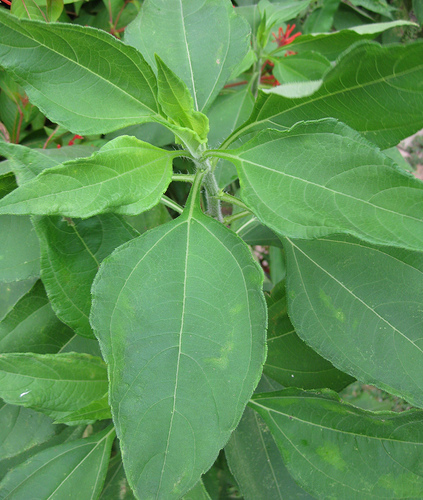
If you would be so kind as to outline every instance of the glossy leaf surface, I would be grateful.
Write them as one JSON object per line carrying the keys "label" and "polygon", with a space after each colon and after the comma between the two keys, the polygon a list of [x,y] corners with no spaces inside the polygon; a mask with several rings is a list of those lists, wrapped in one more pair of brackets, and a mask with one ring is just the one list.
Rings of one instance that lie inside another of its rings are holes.
{"label": "glossy leaf surface", "polygon": [[364,383],[372,384],[393,394],[399,395],[415,406],[423,406],[423,342],[422,338],[423,314],[421,303],[423,296],[423,254],[395,248],[373,246],[350,237],[340,236],[310,241],[285,240],[284,245],[287,253],[288,277],[287,283],[290,317],[299,335],[318,352],[342,370],[354,376]]}
{"label": "glossy leaf surface", "polygon": [[205,216],[191,203],[180,218],[154,229],[124,245],[103,262],[93,286],[94,301],[91,320],[109,368],[110,396],[113,417],[122,449],[128,481],[140,497],[178,498],[191,489],[210,466],[236,426],[246,403],[259,379],[265,354],[265,335],[266,313],[264,300],[261,290],[263,276],[244,243],[220,223]]}
{"label": "glossy leaf surface", "polygon": [[44,355],[28,353],[16,354],[0,354],[0,396],[8,403],[32,408],[55,418],[62,416],[66,413],[80,409],[93,401],[102,397],[107,391],[107,378],[106,367],[103,361],[99,358],[76,353]]}
{"label": "glossy leaf surface", "polygon": [[44,215],[60,215],[71,217],[87,218],[100,213],[111,212],[133,215],[149,209],[159,202],[171,179],[172,171],[172,159],[181,153],[161,149],[128,136],[122,136],[111,141],[91,157],[74,160],[44,171],[36,178],[21,186],[0,201],[0,213]]}
{"label": "glossy leaf surface", "polygon": [[[150,0],[144,3],[138,16],[128,27],[125,33],[125,41],[139,50],[151,66],[155,68],[154,53],[159,54],[162,60],[185,82],[193,97],[195,110],[203,111],[211,104],[225,84],[235,66],[244,58],[249,48],[249,29],[247,23],[237,15],[229,0],[206,0],[200,3],[196,0]],[[163,37],[173,42],[163,44]],[[164,36],[157,36],[157,32]]]}
{"label": "glossy leaf surface", "polygon": [[382,47],[375,43],[363,42],[344,53],[333,69],[326,73],[321,87],[310,96],[295,99],[287,98],[277,94],[278,88],[260,92],[255,108],[249,120],[234,136],[268,127],[285,129],[290,127],[300,120],[311,120],[329,117],[333,117],[347,124],[384,149],[395,145],[401,140],[411,135],[423,127],[423,66],[421,62],[423,58],[423,41],[411,45]]}
{"label": "glossy leaf surface", "polygon": [[139,52],[119,41],[114,37],[102,31],[91,28],[68,24],[54,23],[49,24],[27,20],[19,20],[2,9],[0,13],[0,56],[2,64],[25,90],[33,103],[54,122],[61,124],[67,129],[80,134],[106,133],[129,125],[153,120],[159,113],[156,97],[157,90],[154,74]]}
{"label": "glossy leaf surface", "polygon": [[411,411],[402,413],[384,412],[369,412],[341,402],[337,394],[330,391],[314,392],[304,392],[297,389],[288,389],[284,391],[254,396],[250,406],[265,420],[282,452],[285,463],[297,482],[318,498],[330,496],[334,498],[363,499],[373,499],[420,498],[423,494],[423,479],[420,466],[423,456],[423,428],[421,411]]}
{"label": "glossy leaf surface", "polygon": [[94,500],[99,496],[106,476],[111,448],[115,435],[113,428],[107,428],[102,432],[86,439],[79,439],[44,450],[30,458],[25,462],[8,473],[0,485],[0,498],[7,500],[28,500],[28,498],[39,498],[55,500],[61,500],[75,497],[75,492],[84,492],[84,499]]}
{"label": "glossy leaf surface", "polygon": [[297,485],[287,470],[279,450],[267,426],[258,414],[250,408],[247,407],[239,424],[225,448],[225,454],[231,470],[240,486],[243,497],[247,500],[312,500],[311,496]]}
{"label": "glossy leaf surface", "polygon": [[264,131],[239,148],[216,154],[229,159],[235,163],[240,177],[242,199],[264,224],[281,234],[298,238],[310,238],[343,232],[351,234],[374,243],[399,246],[417,250],[423,250],[423,183],[395,166],[393,162],[359,134],[345,125],[334,120],[323,120],[312,122],[300,123],[288,131]]}
{"label": "glossy leaf surface", "polygon": [[77,334],[87,337],[95,338],[88,320],[91,307],[91,286],[102,260],[107,256],[117,247],[138,235],[137,231],[115,214],[104,214],[84,220],[65,220],[60,217],[44,217],[34,218],[35,228],[40,239],[41,253],[41,275],[53,308],[60,319],[74,329]]}
{"label": "glossy leaf surface", "polygon": [[14,306],[12,310],[0,321],[0,353],[15,352],[30,352],[44,354],[58,352],[70,339],[74,334],[71,329],[59,321],[52,309],[42,284],[39,280],[29,292],[24,295]]}

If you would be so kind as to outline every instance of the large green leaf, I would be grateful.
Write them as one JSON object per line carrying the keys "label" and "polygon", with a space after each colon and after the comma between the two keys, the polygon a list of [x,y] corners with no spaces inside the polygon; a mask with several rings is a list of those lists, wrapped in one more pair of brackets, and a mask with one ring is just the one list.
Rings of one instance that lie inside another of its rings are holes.
{"label": "large green leaf", "polygon": [[268,425],[283,456],[288,469],[299,484],[318,498],[328,498],[353,500],[390,499],[418,499],[423,497],[423,479],[421,468],[423,457],[423,411],[410,411],[402,413],[384,412],[372,413],[341,402],[337,394],[330,391],[306,392],[296,389],[287,389],[279,392],[254,396],[251,405],[262,417]]}
{"label": "large green leaf", "polygon": [[59,123],[68,129],[81,134],[104,133],[126,126],[156,119],[159,113],[155,76],[139,52],[121,42],[103,31],[71,24],[52,23],[48,24],[36,21],[20,20],[8,14],[4,8],[0,10],[0,56],[1,64],[22,86],[33,103],[54,122]]}
{"label": "large green leaf", "polygon": [[294,1],[274,2],[272,3],[268,0],[262,0],[257,4],[262,17],[265,17],[266,27],[269,29],[276,24],[281,24],[293,19],[306,9],[311,2],[311,0]]}
{"label": "large green leaf", "polygon": [[89,438],[77,440],[46,449],[35,455],[8,473],[0,485],[0,498],[10,500],[26,500],[34,498],[56,500],[63,500],[69,498],[80,498],[86,500],[93,500],[99,497],[106,475],[111,449],[115,435],[114,429],[109,427],[103,431]]}
{"label": "large green leaf", "polygon": [[29,217],[16,216],[12,215],[2,215],[0,218],[0,282],[8,282],[26,280],[40,275],[40,251],[39,242]]}
{"label": "large green leaf", "polygon": [[364,42],[345,52],[332,70],[325,74],[321,87],[310,96],[298,98],[288,98],[278,94],[278,86],[270,91],[261,91],[254,110],[248,122],[235,132],[230,140],[234,141],[239,135],[269,127],[285,129],[299,121],[333,117],[338,119],[360,132],[383,149],[396,145],[401,140],[411,135],[423,127],[423,41],[417,41],[412,44],[400,46],[393,45],[384,47],[372,42]]}
{"label": "large green leaf", "polygon": [[108,403],[108,394],[106,393],[102,398],[98,399],[79,409],[71,412],[62,417],[56,419],[54,423],[64,423],[68,425],[78,425],[96,422],[97,421],[111,419],[111,414],[110,407]]}
{"label": "large green leaf", "polygon": [[317,80],[322,78],[323,74],[331,67],[330,62],[323,56],[317,52],[304,52],[299,54],[281,58],[276,62],[273,70],[273,74],[280,83],[291,83],[303,81]]}
{"label": "large green leaf", "polygon": [[29,352],[45,354],[58,352],[70,339],[74,334],[71,329],[59,321],[52,309],[42,284],[39,280],[29,292],[24,295],[15,305],[11,311],[0,322],[0,353],[13,352]]}
{"label": "large green leaf", "polygon": [[395,248],[372,246],[348,236],[338,236],[313,241],[285,240],[284,245],[287,253],[288,277],[287,283],[290,317],[300,337],[337,367],[363,381],[402,397],[416,406],[423,406],[423,311],[421,304],[423,293],[423,254]]}
{"label": "large green leaf", "polygon": [[244,500],[312,500],[311,496],[297,485],[287,470],[283,462],[281,453],[276,444],[266,425],[257,413],[247,407],[239,424],[225,448],[225,454],[231,470],[240,486]]}
{"label": "large green leaf", "polygon": [[283,291],[278,299],[268,307],[269,320],[267,337],[268,343],[268,353],[264,367],[264,373],[285,387],[293,386],[307,389],[328,388],[339,391],[354,381],[352,377],[338,370],[328,361],[319,355],[298,337],[288,316],[286,298],[283,286]]}
{"label": "large green leaf", "polygon": [[7,403],[29,407],[55,418],[63,416],[67,413],[77,410],[102,397],[108,390],[106,367],[103,361],[99,358],[83,354],[72,353],[62,354],[48,354],[44,355],[28,353],[20,354],[0,354],[0,395]]}
{"label": "large green leaf", "polygon": [[201,474],[209,468],[240,419],[246,403],[259,379],[265,354],[266,307],[261,289],[263,276],[246,245],[226,227],[202,214],[191,199],[183,215],[174,221],[158,227],[122,246],[103,262],[93,286],[93,307],[91,320],[109,368],[110,396],[113,417],[121,444],[126,472],[130,484],[140,496],[166,499],[179,498],[196,484]]}
{"label": "large green leaf", "polygon": [[138,235],[137,231],[115,214],[104,214],[84,220],[65,220],[60,217],[44,217],[34,218],[34,225],[40,241],[41,253],[41,276],[53,308],[59,318],[75,330],[77,334],[87,337],[94,337],[88,318],[91,307],[91,287],[101,261],[117,247]]}
{"label": "large green leaf", "polygon": [[398,246],[423,251],[423,183],[397,167],[393,162],[359,134],[342,123],[329,119],[300,123],[286,131],[263,131],[238,149],[209,153],[233,160],[240,176],[242,199],[264,224],[281,234],[297,238],[313,238],[341,232],[351,234],[374,243]]}
{"label": "large green leaf", "polygon": [[149,0],[144,3],[138,16],[128,27],[125,32],[125,41],[139,50],[152,67],[156,67],[154,57],[155,52],[187,85],[194,100],[194,108],[198,111],[203,111],[211,104],[227,81],[236,65],[242,60],[249,50],[249,28],[245,20],[236,14],[229,0],[205,0],[200,3],[196,0]]}
{"label": "large green leaf", "polygon": [[61,215],[71,217],[87,218],[103,212],[114,212],[133,215],[149,209],[160,201],[161,197],[171,180],[172,172],[172,159],[182,153],[177,151],[166,151],[129,136],[121,136],[111,141],[90,157],[66,162],[61,165],[44,170],[39,176],[19,187],[0,201],[0,213],[17,214]]}
{"label": "large green leaf", "polygon": [[99,496],[99,500],[136,500],[134,495],[128,483],[123,467],[122,458],[119,452],[110,459],[109,466],[103,490]]}

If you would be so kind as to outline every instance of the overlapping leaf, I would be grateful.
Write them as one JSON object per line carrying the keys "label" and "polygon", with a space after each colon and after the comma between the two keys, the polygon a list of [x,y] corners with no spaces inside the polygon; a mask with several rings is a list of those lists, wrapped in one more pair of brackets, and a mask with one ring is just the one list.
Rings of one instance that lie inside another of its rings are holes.
{"label": "overlapping leaf", "polygon": [[377,244],[400,246],[416,250],[423,250],[423,183],[395,166],[391,159],[382,154],[378,149],[353,130],[341,123],[329,119],[319,121],[300,123],[287,131],[264,131],[238,149],[210,153],[233,161],[239,173],[242,199],[264,224],[280,234],[298,238],[312,238],[340,232],[348,233]]}
{"label": "overlapping leaf", "polygon": [[103,31],[71,24],[52,23],[48,24],[36,21],[19,20],[2,9],[0,13],[0,57],[2,66],[21,84],[33,104],[37,105],[51,120],[64,126],[69,130],[82,134],[104,133],[133,124],[154,120],[159,114],[155,76],[140,53]]}
{"label": "overlapping leaf", "polygon": [[366,383],[375,385],[408,401],[415,406],[423,407],[423,310],[421,306],[423,295],[423,253],[407,251],[403,249],[374,246],[347,236],[339,236],[309,241],[284,239],[288,262],[288,278],[287,282],[290,317],[300,337],[337,367]]}
{"label": "overlapping leaf", "polygon": [[0,201],[0,213],[11,214],[61,215],[71,217],[87,218],[100,213],[111,212],[133,215],[149,209],[160,201],[161,197],[171,180],[173,158],[181,154],[176,151],[166,151],[129,136],[121,136],[111,141],[90,157],[67,162],[44,171],[37,177],[21,186]]}
{"label": "overlapping leaf", "polygon": [[310,120],[331,117],[338,119],[360,132],[383,149],[396,145],[401,140],[411,135],[423,127],[423,42],[417,41],[413,44],[400,46],[393,45],[384,47],[372,42],[362,42],[344,53],[333,69],[326,73],[320,88],[310,96],[298,98],[288,98],[278,94],[278,87],[268,91],[261,91],[254,110],[247,123],[235,132],[231,139],[233,142],[239,135],[268,127],[285,129],[290,127],[300,120]]}
{"label": "overlapping leaf", "polygon": [[269,427],[282,454],[288,469],[297,482],[317,498],[347,498],[353,500],[421,498],[423,494],[423,479],[420,465],[423,458],[423,411],[411,411],[402,413],[384,412],[372,413],[341,402],[337,394],[330,391],[314,392],[304,392],[297,389],[287,389],[279,392],[254,396],[251,405],[261,416]]}
{"label": "overlapping leaf", "polygon": [[206,0],[200,3],[196,0],[150,0],[144,3],[138,16],[128,27],[125,32],[125,41],[139,50],[151,66],[155,68],[154,53],[159,54],[161,58],[187,85],[194,100],[194,109],[202,112],[211,104],[225,84],[237,64],[242,60],[249,50],[249,27],[243,18],[237,16],[229,0]]}
{"label": "overlapping leaf", "polygon": [[167,499],[178,498],[194,486],[200,477],[211,465],[240,419],[245,405],[258,381],[265,355],[264,332],[266,321],[265,303],[261,290],[263,277],[247,246],[229,230],[216,221],[205,216],[190,203],[184,214],[176,220],[152,230],[124,245],[103,262],[93,286],[92,323],[109,367],[111,408],[122,449],[128,480],[139,496]]}

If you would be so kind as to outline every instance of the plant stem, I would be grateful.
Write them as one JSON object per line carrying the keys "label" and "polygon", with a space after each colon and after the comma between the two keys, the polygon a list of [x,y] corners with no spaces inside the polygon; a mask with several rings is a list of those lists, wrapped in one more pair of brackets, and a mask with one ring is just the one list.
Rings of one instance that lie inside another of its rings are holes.
{"label": "plant stem", "polygon": [[184,182],[193,183],[195,178],[195,175],[179,174],[175,174],[173,175],[172,176],[172,181],[179,181]]}
{"label": "plant stem", "polygon": [[219,188],[216,179],[212,170],[212,167],[209,160],[204,160],[208,167],[204,179],[204,183],[206,190],[207,207],[208,207],[207,213],[211,216],[216,218],[221,222],[223,222],[223,218],[221,208],[221,203],[219,197],[218,198]]}
{"label": "plant stem", "polygon": [[251,215],[251,212],[249,211],[244,211],[225,217],[223,220],[224,224],[228,224],[228,225],[237,220],[247,216]]}
{"label": "plant stem", "polygon": [[177,203],[165,195],[163,195],[160,201],[162,204],[172,209],[180,214],[183,212],[183,208]]}
{"label": "plant stem", "polygon": [[250,212],[249,208],[240,200],[237,198],[222,191],[220,191],[217,195],[217,196],[219,200],[228,202],[228,203],[236,205],[242,208],[246,211]]}

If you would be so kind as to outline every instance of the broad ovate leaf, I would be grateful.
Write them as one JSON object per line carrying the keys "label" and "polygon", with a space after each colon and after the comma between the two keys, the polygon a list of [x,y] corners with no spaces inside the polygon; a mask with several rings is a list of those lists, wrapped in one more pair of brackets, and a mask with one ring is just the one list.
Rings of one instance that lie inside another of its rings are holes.
{"label": "broad ovate leaf", "polygon": [[110,402],[129,483],[140,498],[177,499],[194,487],[200,477],[212,464],[240,419],[246,403],[259,380],[265,355],[266,308],[261,289],[263,276],[248,248],[235,234],[218,222],[205,216],[191,201],[182,216],[175,220],[152,230],[122,246],[103,262],[93,286],[93,306],[91,320],[109,368]]}
{"label": "broad ovate leaf", "polygon": [[421,471],[423,456],[423,412],[414,410],[402,413],[366,411],[340,401],[337,394],[328,390],[316,392],[287,389],[279,392],[255,395],[250,405],[266,422],[283,456],[287,468],[299,484],[317,498],[330,498],[360,500],[419,498],[423,497],[423,479]]}
{"label": "broad ovate leaf", "polygon": [[154,53],[159,54],[164,63],[185,82],[193,97],[195,110],[202,111],[208,108],[226,83],[233,70],[243,59],[249,49],[249,27],[245,20],[236,14],[230,0],[206,0],[200,3],[196,0],[149,0],[143,3],[141,10],[137,17],[128,27],[125,32],[125,41],[140,51],[151,66],[155,69]]}
{"label": "broad ovate leaf", "polygon": [[22,86],[32,103],[38,106],[42,112],[54,122],[61,124],[67,129],[80,134],[95,134],[108,132],[130,125],[155,120],[159,114],[159,107],[156,96],[157,92],[155,75],[139,52],[103,31],[73,24],[49,23],[27,20],[19,20],[2,9],[0,13],[0,56],[1,64]]}
{"label": "broad ovate leaf", "polygon": [[241,198],[263,223],[280,234],[298,238],[314,238],[336,233],[348,233],[377,244],[400,246],[414,250],[423,250],[423,183],[399,168],[375,146],[346,125],[331,119],[299,123],[287,131],[265,130],[237,149],[209,153],[232,160],[237,168],[241,184]]}
{"label": "broad ovate leaf", "polygon": [[171,180],[173,158],[180,155],[180,152],[161,149],[130,136],[121,136],[109,142],[89,158],[82,158],[67,162],[44,171],[34,179],[19,187],[0,201],[0,213],[8,214],[59,215],[70,217],[87,218],[100,213],[109,212],[132,215],[145,211],[158,203]]}
{"label": "broad ovate leaf", "polygon": [[367,384],[371,384],[403,398],[415,406],[423,407],[423,311],[421,306],[423,295],[423,253],[398,248],[374,246],[346,235],[308,241],[284,239],[288,270],[287,286],[290,317],[298,334],[314,349],[337,367]]}
{"label": "broad ovate leaf", "polygon": [[9,353],[0,355],[0,397],[8,403],[28,407],[55,418],[63,416],[67,413],[77,410],[102,397],[107,391],[108,383],[105,363],[100,358],[84,354],[71,353],[57,354]]}
{"label": "broad ovate leaf", "polygon": [[91,307],[91,287],[101,261],[117,247],[138,235],[137,231],[120,217],[115,214],[103,214],[87,219],[66,220],[59,216],[34,217],[34,225],[40,241],[41,253],[41,273],[43,282],[50,300],[51,306],[61,320],[72,328],[79,335],[95,338],[88,319]]}
{"label": "broad ovate leaf", "polygon": [[381,46],[373,42],[363,42],[344,52],[335,66],[324,75],[323,82],[315,92],[305,97],[293,98],[278,95],[279,87],[266,91],[261,91],[252,114],[248,121],[234,133],[230,139],[232,143],[239,135],[266,128],[275,128],[286,129],[301,120],[313,120],[328,117],[336,118],[360,132],[383,149],[396,145],[401,140],[411,135],[423,127],[423,41],[417,41],[413,44]]}
{"label": "broad ovate leaf", "polygon": [[85,439],[79,439],[45,449],[33,456],[23,463],[9,472],[0,484],[0,498],[4,499],[25,500],[32,498],[59,500],[78,497],[79,492],[83,493],[83,498],[88,500],[98,498],[102,489],[106,475],[112,446],[115,436],[115,432],[112,425],[101,432]]}

